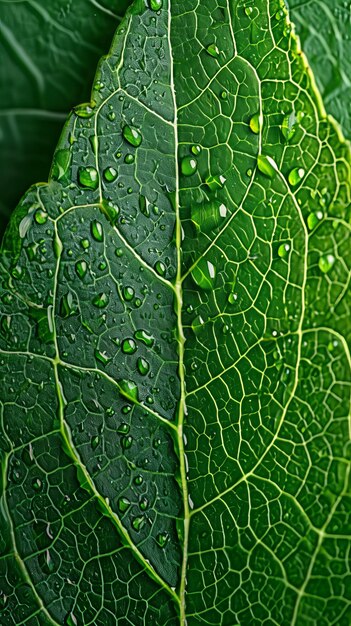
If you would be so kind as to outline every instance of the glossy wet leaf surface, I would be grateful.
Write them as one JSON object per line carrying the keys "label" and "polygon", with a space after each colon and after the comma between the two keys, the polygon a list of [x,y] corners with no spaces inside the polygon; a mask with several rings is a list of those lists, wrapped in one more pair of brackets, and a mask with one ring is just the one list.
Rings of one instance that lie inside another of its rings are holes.
{"label": "glossy wet leaf surface", "polygon": [[108,58],[100,64],[91,108],[78,107],[69,120],[54,158],[49,184],[32,187],[15,211],[3,243],[0,337],[4,388],[1,412],[3,492],[0,514],[1,620],[6,625],[201,625],[348,626],[351,618],[349,589],[350,481],[350,300],[348,290],[350,270],[350,154],[336,127],[326,116],[280,2],[194,2],[137,0],[119,29]]}

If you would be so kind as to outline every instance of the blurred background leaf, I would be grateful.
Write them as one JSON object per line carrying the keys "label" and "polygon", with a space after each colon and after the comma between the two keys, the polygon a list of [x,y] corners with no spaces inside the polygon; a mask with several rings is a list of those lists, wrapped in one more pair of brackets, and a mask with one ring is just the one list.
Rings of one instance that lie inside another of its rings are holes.
{"label": "blurred background leaf", "polygon": [[11,211],[17,204],[21,196],[32,183],[47,180],[53,153],[69,110],[76,104],[90,99],[90,93],[98,59],[108,52],[113,34],[131,0],[0,0],[0,214],[0,230],[3,231]]}

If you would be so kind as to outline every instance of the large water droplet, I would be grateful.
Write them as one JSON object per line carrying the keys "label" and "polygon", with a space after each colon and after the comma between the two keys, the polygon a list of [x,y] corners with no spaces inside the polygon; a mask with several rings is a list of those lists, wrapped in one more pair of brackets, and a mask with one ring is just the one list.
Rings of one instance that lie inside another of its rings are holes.
{"label": "large water droplet", "polygon": [[99,221],[95,220],[91,223],[91,233],[93,237],[96,241],[101,242],[104,240],[104,234],[102,225]]}
{"label": "large water droplet", "polygon": [[210,43],[206,48],[207,53],[214,58],[218,58],[220,54],[220,50],[219,49],[215,43]]}
{"label": "large water droplet", "polygon": [[125,513],[129,508],[131,503],[130,503],[129,499],[125,497],[121,497],[118,501],[118,506],[119,510],[121,513]]}
{"label": "large water droplet", "polygon": [[208,177],[207,176],[206,182],[207,186],[213,191],[223,188],[226,182],[226,178],[222,175],[218,175],[212,176],[212,175]]}
{"label": "large water droplet", "polygon": [[136,128],[132,126],[126,125],[123,129],[123,136],[126,141],[131,145],[135,147],[139,147],[142,142],[142,136],[139,130]]}
{"label": "large water droplet", "polygon": [[218,227],[227,216],[227,208],[223,203],[215,202],[216,201],[208,203],[195,205],[191,210],[191,217],[194,224],[198,231],[207,232]]}
{"label": "large water droplet", "polygon": [[79,184],[83,187],[95,190],[99,187],[99,178],[97,170],[91,166],[85,167],[80,167],[78,171],[78,178]]}
{"label": "large water droplet", "polygon": [[48,215],[47,212],[42,209],[39,209],[35,212],[34,217],[34,218],[37,224],[42,225],[46,223],[48,219]]}
{"label": "large water droplet", "polygon": [[273,178],[277,171],[279,171],[277,165],[272,157],[266,155],[260,154],[258,157],[257,161],[257,165],[260,172],[266,176],[270,178]]}
{"label": "large water droplet", "polygon": [[136,352],[137,348],[137,346],[134,340],[130,338],[126,338],[122,343],[122,351],[126,354],[133,354]]}
{"label": "large water droplet", "polygon": [[294,169],[290,171],[288,178],[290,185],[295,186],[299,184],[302,180],[305,174],[305,170],[302,168],[294,168]]}
{"label": "large water droplet", "polygon": [[329,272],[332,268],[335,262],[335,257],[331,254],[327,254],[329,255],[324,255],[320,257],[319,262],[319,267],[321,271],[325,274]]}
{"label": "large water droplet", "polygon": [[104,177],[106,181],[110,183],[115,181],[117,177],[117,170],[111,166],[104,170]]}
{"label": "large water droplet", "polygon": [[309,214],[307,220],[307,224],[309,229],[312,230],[320,223],[323,218],[323,212],[321,211],[317,211]]}
{"label": "large water droplet", "polygon": [[149,8],[154,11],[159,11],[163,6],[163,0],[149,0]]}
{"label": "large water droplet", "polygon": [[93,299],[93,305],[96,307],[101,309],[106,307],[108,305],[109,301],[109,296],[105,293],[99,293],[101,294],[97,294]]}
{"label": "large water droplet", "polygon": [[125,397],[133,402],[138,402],[138,388],[136,384],[132,381],[124,379],[120,380],[118,384],[119,384],[120,393]]}
{"label": "large water droplet", "polygon": [[216,268],[211,262],[204,259],[200,259],[198,263],[194,268],[191,273],[193,279],[196,284],[201,288],[205,290],[212,290],[214,286],[216,274]]}
{"label": "large water droplet", "polygon": [[134,333],[135,340],[136,339],[141,342],[148,347],[152,347],[154,343],[154,338],[151,334],[146,331],[142,329],[138,330]]}
{"label": "large water droplet", "polygon": [[137,361],[137,367],[140,374],[144,376],[149,372],[150,366],[148,362],[144,358],[140,357],[139,357]]}
{"label": "large water droplet", "polygon": [[83,260],[81,260],[76,263],[75,268],[77,274],[80,279],[83,279],[85,276],[87,272],[88,267],[86,262]]}
{"label": "large water droplet", "polygon": [[144,516],[137,516],[139,517],[135,517],[132,522],[132,525],[135,531],[138,532],[141,530],[145,523],[145,519]]}
{"label": "large water droplet", "polygon": [[182,158],[181,165],[181,170],[183,175],[188,176],[192,176],[197,170],[197,160],[193,157],[189,156]]}
{"label": "large water droplet", "polygon": [[262,129],[263,123],[263,118],[262,114],[258,113],[254,115],[251,118],[249,123],[251,131],[255,134],[259,134]]}

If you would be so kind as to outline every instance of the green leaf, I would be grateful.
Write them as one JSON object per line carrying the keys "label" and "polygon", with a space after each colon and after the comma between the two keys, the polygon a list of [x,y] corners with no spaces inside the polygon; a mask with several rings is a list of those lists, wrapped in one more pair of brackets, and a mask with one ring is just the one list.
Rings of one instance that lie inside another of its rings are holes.
{"label": "green leaf", "polygon": [[350,23],[350,6],[343,0],[330,0],[326,2],[319,0],[312,0],[308,2],[301,2],[301,0],[287,0],[291,11],[291,19],[295,23],[297,32],[301,38],[303,49],[314,73],[317,85],[322,95],[326,109],[341,125],[346,136],[351,138],[351,109],[350,62],[351,54]]}
{"label": "green leaf", "polygon": [[47,180],[53,152],[69,110],[82,98],[88,100],[97,62],[102,54],[106,53],[116,27],[131,0],[109,0],[95,1],[79,0],[69,3],[64,0],[37,0],[26,2],[16,2],[4,1],[0,3],[0,54],[1,58],[0,75],[0,160],[1,164],[0,177],[1,196],[0,203],[0,231],[2,235],[11,212],[30,184],[36,180]]}
{"label": "green leaf", "polygon": [[332,120],[328,118],[280,2],[197,2],[136,0],[117,32],[110,54],[99,66],[96,80],[104,86],[92,93],[93,107],[78,107],[70,117],[56,151],[49,183],[32,187],[14,213],[3,242],[0,341],[3,380],[1,424],[2,491],[0,529],[1,620],[6,626],[152,624],[156,626],[214,625],[347,626],[351,618],[349,593],[350,479],[350,245],[350,149]]}

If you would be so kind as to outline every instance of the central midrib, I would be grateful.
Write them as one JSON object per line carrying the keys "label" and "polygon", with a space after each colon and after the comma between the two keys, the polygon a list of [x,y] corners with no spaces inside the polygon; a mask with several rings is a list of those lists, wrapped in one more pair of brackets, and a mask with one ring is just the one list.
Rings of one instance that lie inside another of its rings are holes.
{"label": "central midrib", "polygon": [[175,292],[177,324],[178,351],[179,361],[180,395],[177,419],[177,433],[180,468],[181,485],[183,498],[184,516],[183,545],[183,553],[179,594],[180,598],[180,626],[186,626],[186,608],[185,604],[186,582],[186,574],[188,554],[188,547],[190,516],[188,495],[183,430],[184,420],[186,413],[186,393],[184,359],[185,349],[185,338],[182,317],[183,301],[182,258],[181,252],[182,236],[182,227],[180,215],[179,188],[178,145],[178,127],[177,104],[174,76],[174,62],[171,32],[172,26],[172,0],[169,0],[168,9],[168,34],[171,66],[170,81],[174,110],[174,140],[175,152],[174,156],[175,164],[175,197],[176,231],[177,271],[175,286]]}

